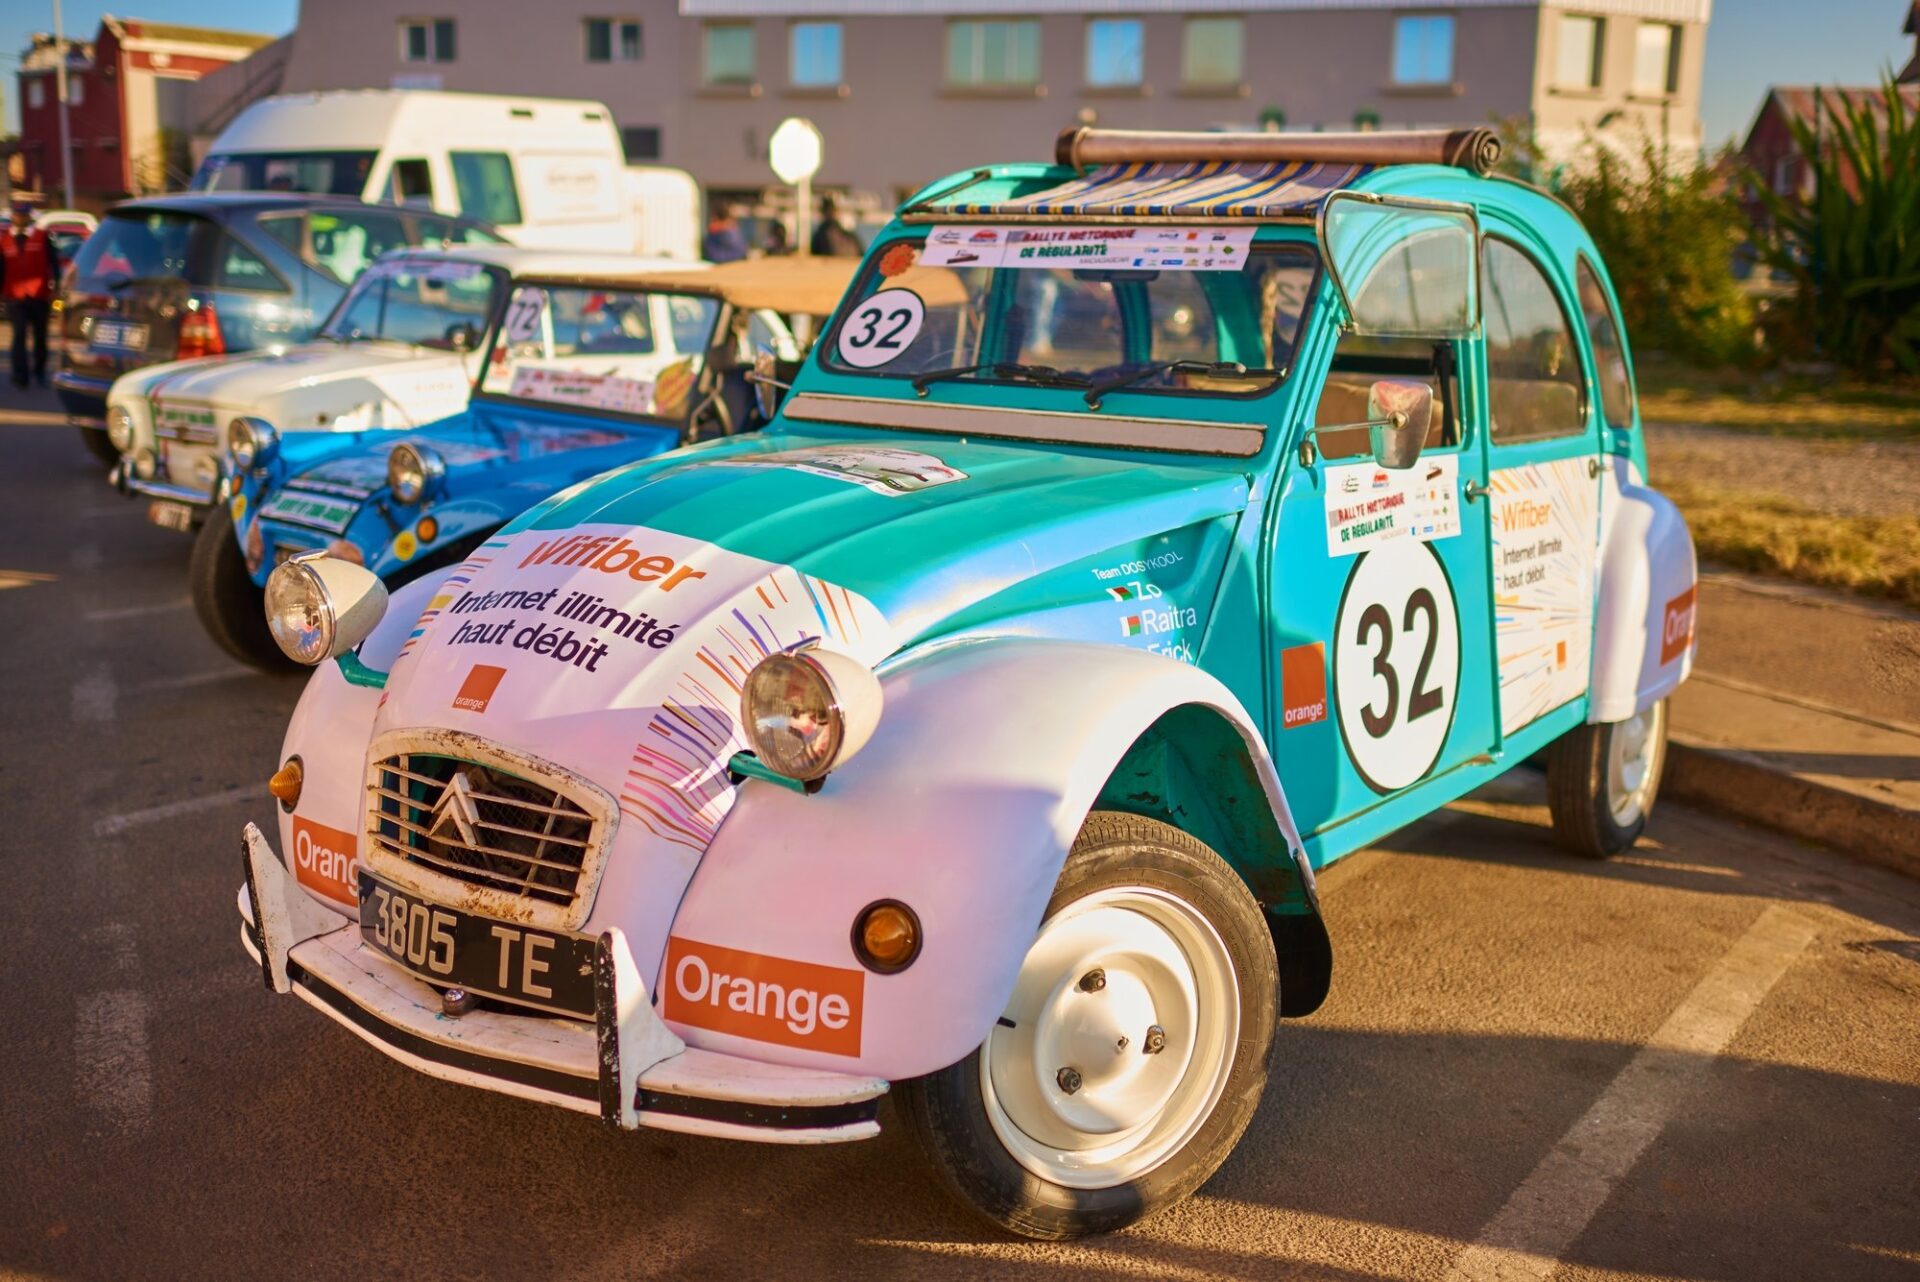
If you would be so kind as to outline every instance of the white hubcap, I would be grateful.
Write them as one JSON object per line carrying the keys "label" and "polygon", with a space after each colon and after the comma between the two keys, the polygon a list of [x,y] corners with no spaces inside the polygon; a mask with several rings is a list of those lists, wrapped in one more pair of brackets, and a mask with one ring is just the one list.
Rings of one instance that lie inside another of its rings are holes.
{"label": "white hubcap", "polygon": [[1608,804],[1614,822],[1623,827],[1630,825],[1644,814],[1649,797],[1657,780],[1664,741],[1665,702],[1661,701],[1615,727],[1611,736],[1607,774]]}
{"label": "white hubcap", "polygon": [[1042,1178],[1074,1188],[1107,1188],[1141,1176],[1179,1150],[1212,1112],[1231,1071],[1239,1024],[1238,990],[1231,958],[1217,931],[1195,908],[1167,892],[1142,886],[1106,889],[1073,903],[1044,923],[1022,966],[1003,1019],[989,1035],[981,1056],[983,1096],[994,1131],[1020,1165]]}

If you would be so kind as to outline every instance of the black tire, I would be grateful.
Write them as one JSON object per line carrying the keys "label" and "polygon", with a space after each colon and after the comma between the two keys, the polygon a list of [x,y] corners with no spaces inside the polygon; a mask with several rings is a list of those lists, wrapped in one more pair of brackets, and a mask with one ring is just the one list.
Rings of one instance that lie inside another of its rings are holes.
{"label": "black tire", "polygon": [[1572,852],[1593,859],[1605,859],[1629,850],[1641,836],[1656,799],[1666,757],[1667,704],[1664,699],[1649,710],[1653,716],[1651,776],[1633,813],[1623,818],[1615,813],[1616,790],[1612,784],[1610,766],[1617,737],[1627,733],[1628,721],[1579,726],[1554,742],[1546,752],[1548,800],[1555,840]]}
{"label": "black tire", "polygon": [[288,672],[299,666],[281,651],[271,634],[264,613],[263,590],[252,582],[234,532],[234,523],[224,505],[213,506],[196,537],[189,565],[190,588],[195,610],[208,634],[223,651],[242,663],[268,672]]}
{"label": "black tire", "polygon": [[1171,893],[1204,915],[1220,936],[1233,963],[1241,1003],[1239,1034],[1225,1085],[1212,1110],[1183,1146],[1133,1180],[1101,1189],[1075,1189],[1041,1177],[1019,1163],[995,1133],[983,1095],[979,1048],[948,1069],[895,1085],[897,1111],[950,1194],[1003,1229],[1028,1238],[1058,1240],[1120,1229],[1190,1195],[1223,1164],[1251,1121],[1267,1081],[1279,1000],[1279,980],[1273,944],[1261,910],[1241,878],[1211,848],[1168,824],[1120,812],[1095,812],[1085,821],[1058,881],[1045,917],[1097,890],[1120,886],[1143,886]]}
{"label": "black tire", "polygon": [[120,462],[121,454],[112,444],[105,429],[78,425],[77,430],[82,440],[88,449],[98,461],[110,468]]}

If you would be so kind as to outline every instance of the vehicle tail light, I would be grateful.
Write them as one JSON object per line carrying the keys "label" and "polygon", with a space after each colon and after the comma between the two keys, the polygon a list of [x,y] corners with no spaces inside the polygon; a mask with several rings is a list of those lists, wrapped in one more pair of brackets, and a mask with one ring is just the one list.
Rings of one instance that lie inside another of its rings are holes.
{"label": "vehicle tail light", "polygon": [[185,359],[226,354],[226,348],[216,309],[211,300],[191,300],[180,325],[177,358]]}

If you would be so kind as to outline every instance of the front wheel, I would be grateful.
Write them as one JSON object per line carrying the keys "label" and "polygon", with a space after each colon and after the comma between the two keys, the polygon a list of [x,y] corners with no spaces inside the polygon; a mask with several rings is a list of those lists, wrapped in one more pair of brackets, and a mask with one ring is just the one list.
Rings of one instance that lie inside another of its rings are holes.
{"label": "front wheel", "polygon": [[1191,1194],[1225,1161],[1253,1116],[1266,1082],[1278,1005],[1278,975],[1273,945],[1260,908],[1239,876],[1209,847],[1167,824],[1118,812],[1095,812],[1077,837],[1003,1015],[980,1047],[956,1065],[897,1087],[899,1110],[944,1184],[964,1202],[1008,1230],[1032,1238],[1059,1239],[1119,1229]]}
{"label": "front wheel", "polygon": [[1574,852],[1600,860],[1628,850],[1641,836],[1654,803],[1665,762],[1668,703],[1662,699],[1636,715],[1622,721],[1577,727],[1550,745],[1547,760],[1549,806],[1555,838]]}
{"label": "front wheel", "polygon": [[263,589],[251,581],[229,512],[222,503],[212,507],[196,538],[189,565],[190,589],[196,612],[209,636],[230,656],[248,665],[270,672],[287,672],[298,666],[283,653],[273,638],[265,617]]}

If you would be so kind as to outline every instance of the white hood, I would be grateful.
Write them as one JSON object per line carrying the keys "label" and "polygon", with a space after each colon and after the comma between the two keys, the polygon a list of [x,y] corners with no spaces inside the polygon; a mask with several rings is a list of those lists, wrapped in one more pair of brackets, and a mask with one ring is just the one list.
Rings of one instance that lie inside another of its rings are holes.
{"label": "white hood", "polygon": [[187,407],[213,410],[216,423],[239,413],[264,418],[280,431],[343,430],[414,427],[458,412],[467,402],[472,376],[467,364],[478,356],[377,342],[304,344],[276,354],[262,353],[186,363],[158,373],[142,387],[126,389],[147,397],[158,412]]}

